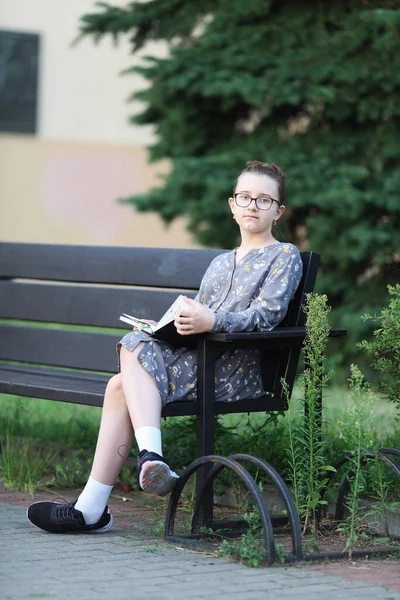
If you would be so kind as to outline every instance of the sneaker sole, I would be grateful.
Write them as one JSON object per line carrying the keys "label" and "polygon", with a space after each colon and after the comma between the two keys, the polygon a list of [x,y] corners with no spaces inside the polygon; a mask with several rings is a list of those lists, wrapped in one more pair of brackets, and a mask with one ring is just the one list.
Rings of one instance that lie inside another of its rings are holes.
{"label": "sneaker sole", "polygon": [[[85,533],[89,534],[94,533],[104,533],[106,532],[112,527],[113,523],[113,516],[111,510],[109,514],[110,515],[110,519],[108,523],[103,527],[98,529],[91,529],[85,530],[85,529],[78,531],[64,532],[67,533]],[[42,531],[46,531],[49,533],[54,533],[44,529],[43,529],[37,525],[32,521],[31,520],[28,515],[29,507],[28,507],[26,511],[26,517],[29,522],[36,527],[40,529],[42,529]],[[38,503],[32,503],[32,505]]]}
{"label": "sneaker sole", "polygon": [[110,518],[109,522],[103,527],[102,528],[85,531],[82,532],[86,533],[104,533],[106,532],[112,527],[113,523],[113,516],[111,512],[109,514]]}
{"label": "sneaker sole", "polygon": [[166,495],[171,492],[177,482],[178,476],[170,470],[169,466],[163,462],[151,461],[151,464],[143,475],[140,486],[145,493],[156,494],[162,496]]}

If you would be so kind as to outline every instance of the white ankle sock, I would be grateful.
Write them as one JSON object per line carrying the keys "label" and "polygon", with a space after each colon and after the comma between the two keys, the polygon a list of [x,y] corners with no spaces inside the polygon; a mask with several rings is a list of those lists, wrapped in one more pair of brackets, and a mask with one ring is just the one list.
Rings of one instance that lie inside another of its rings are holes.
{"label": "white ankle sock", "polygon": [[148,450],[150,452],[154,452],[162,456],[162,449],[161,432],[158,428],[151,426],[144,426],[139,428],[135,432],[135,436],[140,452],[144,449]]}
{"label": "white ankle sock", "polygon": [[89,476],[89,478],[75,505],[76,509],[82,512],[87,525],[95,524],[100,518],[103,513],[106,506],[113,487],[113,486],[106,485],[99,482]]}

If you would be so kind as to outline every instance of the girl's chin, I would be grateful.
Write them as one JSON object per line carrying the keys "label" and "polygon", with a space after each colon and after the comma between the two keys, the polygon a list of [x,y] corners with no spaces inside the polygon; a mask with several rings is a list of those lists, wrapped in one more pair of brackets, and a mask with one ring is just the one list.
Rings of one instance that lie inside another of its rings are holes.
{"label": "girl's chin", "polygon": [[242,220],[242,226],[256,228],[262,230],[267,229],[267,225],[262,223],[261,223],[259,219],[253,219],[247,218]]}

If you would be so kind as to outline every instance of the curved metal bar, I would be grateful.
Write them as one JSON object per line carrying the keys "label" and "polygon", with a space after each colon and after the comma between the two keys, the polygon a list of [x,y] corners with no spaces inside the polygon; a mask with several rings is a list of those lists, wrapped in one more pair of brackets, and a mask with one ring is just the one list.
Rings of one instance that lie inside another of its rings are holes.
{"label": "curved metal bar", "polygon": [[383,454],[388,455],[392,455],[400,457],[400,451],[399,449],[391,448],[380,448],[379,451],[380,452]]}
{"label": "curved metal bar", "polygon": [[[380,448],[378,451],[378,458],[383,462],[394,472],[396,476],[400,478],[400,465],[399,465],[391,458],[390,458],[389,454],[393,454],[388,452],[383,452]],[[400,457],[400,452],[399,455]]]}
{"label": "curved metal bar", "polygon": [[[354,457],[354,452],[346,452],[333,463],[334,472],[328,472],[325,476],[328,480],[324,490],[322,491],[321,498],[322,500],[330,483],[336,474],[336,473],[343,465]],[[346,481],[349,486],[349,476],[352,476],[352,471],[349,471],[338,493],[338,497],[335,512],[336,519],[343,518],[344,510],[341,505],[342,505],[348,492],[348,487],[346,490]],[[383,456],[391,455],[400,456],[400,450],[393,448],[382,448],[377,451]],[[396,475],[400,477],[397,468],[397,463],[390,459],[390,464],[386,463],[396,474]],[[362,455],[368,460],[376,456],[372,450],[368,450]],[[318,512],[318,519],[321,519],[321,508]]]}
{"label": "curved metal bar", "polygon": [[[393,449],[378,449],[378,455],[372,451],[365,452],[361,457],[361,465],[364,466],[369,461],[376,458],[382,462],[394,472],[396,476],[400,478],[400,466],[388,456],[389,452],[382,452],[382,450],[395,450],[395,452],[390,452],[390,454],[400,455],[400,452]],[[348,472],[342,484],[339,489],[335,511],[335,518],[338,520],[344,520],[345,504],[345,499],[349,493],[351,480],[354,476],[354,469],[348,470]],[[347,460],[349,460],[354,457],[354,453],[349,453],[350,455]]]}
{"label": "curved metal bar", "polygon": [[[300,523],[294,502],[286,484],[276,469],[263,460],[255,456],[243,453],[230,455],[229,458],[239,462],[244,461],[250,462],[259,468],[271,479],[273,483],[278,489],[283,499],[288,515],[292,539],[292,549],[293,555],[297,560],[301,560],[303,555]],[[204,483],[204,489],[208,484],[209,486],[225,467],[224,465],[218,464],[209,472]],[[202,503],[201,495],[196,503],[193,516],[192,525],[192,531],[198,530],[201,519],[199,512],[199,507]]]}
{"label": "curved metal bar", "polygon": [[176,540],[176,536],[174,536],[174,527],[177,508],[181,493],[189,478],[200,468],[204,465],[210,463],[224,466],[231,469],[242,481],[246,486],[258,508],[260,514],[263,531],[265,554],[265,562],[270,565],[274,562],[275,556],[275,551],[271,519],[262,495],[256,483],[253,478],[244,467],[234,460],[219,456],[212,455],[198,458],[187,467],[178,480],[176,485],[171,494],[166,516],[165,531],[165,538],[167,541],[173,538]]}
{"label": "curved metal bar", "polygon": [[[334,469],[334,471],[329,471],[326,473],[324,473],[324,477],[327,481],[325,486],[321,492],[321,500],[323,500],[329,485],[333,479],[339,469],[349,460],[353,457],[353,452],[346,452],[334,462],[332,466]],[[323,506],[324,505],[320,504],[317,510],[317,521],[320,522],[322,516],[323,510]]]}
{"label": "curved metal bar", "polygon": [[275,468],[265,461],[257,457],[247,454],[243,454],[238,454],[232,455],[228,458],[239,461],[248,461],[255,465],[264,471],[272,481],[278,489],[284,502],[288,515],[292,539],[292,549],[293,555],[297,560],[301,560],[303,556],[302,547],[301,529],[298,515],[295,504],[289,489],[281,476]]}

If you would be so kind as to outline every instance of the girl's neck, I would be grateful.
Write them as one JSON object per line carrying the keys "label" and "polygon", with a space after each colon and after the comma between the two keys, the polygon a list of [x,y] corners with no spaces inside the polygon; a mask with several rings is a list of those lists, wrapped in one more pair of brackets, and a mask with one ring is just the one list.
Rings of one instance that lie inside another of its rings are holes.
{"label": "girl's neck", "polygon": [[242,236],[241,241],[239,248],[242,253],[247,252],[254,249],[258,249],[277,243],[277,241],[272,234],[266,236]]}

